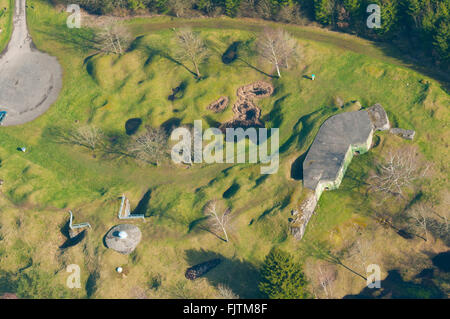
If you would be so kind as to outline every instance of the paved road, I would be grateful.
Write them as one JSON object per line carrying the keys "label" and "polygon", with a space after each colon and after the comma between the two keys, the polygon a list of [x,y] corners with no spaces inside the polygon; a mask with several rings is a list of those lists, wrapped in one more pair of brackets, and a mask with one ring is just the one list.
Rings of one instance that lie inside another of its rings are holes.
{"label": "paved road", "polygon": [[3,126],[9,126],[22,124],[33,120],[47,111],[50,106],[56,101],[62,86],[62,70],[56,58],[38,51],[34,46],[28,31],[26,19],[26,0],[16,0],[13,22],[13,30],[10,41],[6,49],[0,56],[0,111],[8,111],[8,116],[3,122]]}

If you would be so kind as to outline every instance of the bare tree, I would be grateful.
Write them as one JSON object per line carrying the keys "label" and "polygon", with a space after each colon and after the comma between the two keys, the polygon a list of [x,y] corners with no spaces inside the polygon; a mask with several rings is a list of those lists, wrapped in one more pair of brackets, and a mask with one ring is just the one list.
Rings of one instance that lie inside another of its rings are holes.
{"label": "bare tree", "polygon": [[431,217],[432,212],[432,208],[428,205],[423,203],[420,203],[416,204],[407,211],[408,215],[413,221],[415,226],[421,229],[423,232],[425,236],[425,241],[428,241],[429,237],[429,224]]}
{"label": "bare tree", "polygon": [[377,172],[368,179],[372,190],[383,192],[394,195],[399,195],[403,197],[404,188],[412,185],[417,180],[425,176],[429,169],[429,165],[424,165],[421,161],[418,153],[415,149],[408,147],[391,152],[388,156],[385,162],[377,164]]}
{"label": "bare tree", "polygon": [[234,293],[229,287],[223,284],[219,284],[218,287],[217,286],[219,296],[224,299],[239,299],[239,296]]}
{"label": "bare tree", "polygon": [[167,134],[161,129],[157,129],[147,126],[146,132],[135,139],[133,143],[129,147],[129,152],[135,157],[143,161],[151,163],[159,163],[168,153]]}
{"label": "bare tree", "polygon": [[337,273],[336,275],[336,270],[330,265],[319,264],[317,268],[317,278],[320,286],[323,290],[327,299],[329,298],[333,298],[333,283],[336,279]]}
{"label": "bare tree", "polygon": [[177,54],[181,60],[188,61],[193,64],[197,78],[201,78],[201,74],[199,69],[199,65],[205,60],[208,54],[207,48],[204,42],[199,35],[194,33],[191,29],[188,28],[177,31],[175,28],[174,30],[176,34],[178,45],[178,50]]}
{"label": "bare tree", "polygon": [[224,236],[223,240],[227,242],[229,241],[227,230],[229,224],[231,211],[229,208],[223,209],[220,207],[218,200],[212,200],[205,205],[204,212],[207,218],[208,225],[211,232],[215,234],[222,232]]}
{"label": "bare tree", "polygon": [[79,145],[94,150],[102,143],[103,139],[103,135],[102,131],[98,128],[94,126],[90,125],[86,125],[74,128],[69,134],[64,137],[68,143]]}
{"label": "bare tree", "polygon": [[376,249],[373,249],[373,242],[370,240],[366,238],[358,238],[354,243],[356,263],[361,265],[363,273],[367,270],[367,266],[371,263],[370,260],[376,258],[376,253],[377,253]]}
{"label": "bare tree", "polygon": [[295,57],[297,52],[298,46],[297,41],[289,35],[289,33],[284,30],[280,29],[275,29],[265,28],[261,34],[257,42],[257,49],[262,58],[266,60],[273,65],[276,69],[278,77],[281,77],[280,67],[289,68],[289,60]]}
{"label": "bare tree", "polygon": [[104,53],[109,54],[115,54],[120,55],[124,54],[131,42],[131,36],[123,26],[113,22],[112,20],[107,20],[99,26],[100,28],[97,34],[96,40],[98,44],[98,50]]}
{"label": "bare tree", "polygon": [[316,259],[320,260],[336,265],[340,266],[363,279],[364,280],[368,280],[365,276],[355,270],[344,264],[343,260],[345,256],[346,251],[333,252],[326,242],[315,241],[317,242],[311,242],[306,244],[303,248],[306,254]]}

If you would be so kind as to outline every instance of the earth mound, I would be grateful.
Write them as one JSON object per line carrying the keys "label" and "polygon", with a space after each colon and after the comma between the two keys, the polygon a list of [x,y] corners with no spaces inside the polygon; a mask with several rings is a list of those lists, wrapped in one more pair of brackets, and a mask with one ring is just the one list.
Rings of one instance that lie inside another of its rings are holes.
{"label": "earth mound", "polygon": [[237,95],[238,99],[233,106],[234,118],[227,122],[223,123],[220,127],[222,131],[228,128],[235,128],[240,127],[244,128],[255,127],[264,127],[263,123],[260,121],[261,109],[252,101],[257,98],[263,98],[271,96],[274,92],[274,88],[272,84],[262,81],[258,81],[251,84],[240,87],[237,91]]}

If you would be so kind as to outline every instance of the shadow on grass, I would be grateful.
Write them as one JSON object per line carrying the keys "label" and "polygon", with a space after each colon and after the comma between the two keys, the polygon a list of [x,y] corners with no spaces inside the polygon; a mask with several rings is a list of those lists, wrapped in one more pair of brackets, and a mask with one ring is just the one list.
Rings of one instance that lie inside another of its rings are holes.
{"label": "shadow on grass", "polygon": [[358,294],[345,296],[344,299],[401,299],[416,299],[445,298],[444,294],[432,281],[425,278],[416,282],[404,280],[398,270],[390,270],[387,277],[381,281],[381,288],[365,288]]}
{"label": "shadow on grass", "polygon": [[303,180],[303,163],[306,157],[307,153],[308,152],[305,152],[300,156],[292,163],[291,168],[291,178],[295,180]]}
{"label": "shadow on grass", "polygon": [[144,215],[147,217],[149,217],[147,213],[151,196],[152,190],[149,189],[143,196],[136,207],[131,213],[131,215]]}
{"label": "shadow on grass", "polygon": [[92,50],[99,50],[99,43],[95,40],[95,36],[93,31],[85,28],[75,29],[69,29],[65,27],[59,27],[48,25],[52,31],[50,32],[44,29],[37,29],[36,31],[44,35],[50,39],[57,41],[66,45],[76,50],[80,50],[81,52],[86,53]]}
{"label": "shadow on grass", "polygon": [[227,258],[220,254],[212,251],[198,250],[186,250],[186,260],[190,266],[196,265],[206,261],[218,258],[223,261],[218,266],[207,273],[204,276],[212,285],[216,287],[220,284],[227,286],[236,294],[241,298],[261,298],[263,297],[258,289],[258,284],[260,280],[258,267],[249,262],[235,258]]}
{"label": "shadow on grass", "polygon": [[176,58],[166,51],[161,49],[158,49],[147,46],[146,46],[142,48],[143,52],[148,55],[148,57],[145,63],[146,65],[152,62],[154,58],[154,57],[159,56],[166,59],[171,62],[178,66],[180,66],[183,68],[195,77],[197,78],[197,74],[194,72],[189,68],[182,62]]}
{"label": "shadow on grass", "polygon": [[80,243],[86,236],[86,230],[83,230],[75,236],[71,238],[70,235],[70,230],[69,226],[70,222],[68,220],[61,229],[61,233],[67,238],[66,240],[59,248],[63,250],[74,246]]}

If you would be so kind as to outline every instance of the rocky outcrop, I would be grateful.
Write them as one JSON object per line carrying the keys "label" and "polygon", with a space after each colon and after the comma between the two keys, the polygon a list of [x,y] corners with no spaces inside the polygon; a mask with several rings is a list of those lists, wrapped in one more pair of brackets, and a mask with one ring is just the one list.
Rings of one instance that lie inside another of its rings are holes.
{"label": "rocky outcrop", "polygon": [[291,213],[293,217],[291,224],[291,233],[295,239],[300,240],[302,239],[305,233],[307,224],[311,218],[315,211],[316,206],[318,201],[314,193],[310,193],[308,197],[302,202],[300,207],[298,211],[296,210]]}
{"label": "rocky outcrop", "polygon": [[414,136],[415,136],[415,132],[414,130],[410,130],[399,128],[393,128],[388,131],[392,134],[398,135],[399,136],[405,139],[409,140],[413,140]]}

